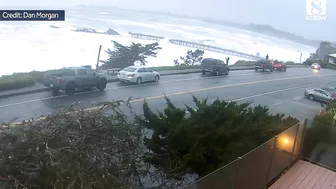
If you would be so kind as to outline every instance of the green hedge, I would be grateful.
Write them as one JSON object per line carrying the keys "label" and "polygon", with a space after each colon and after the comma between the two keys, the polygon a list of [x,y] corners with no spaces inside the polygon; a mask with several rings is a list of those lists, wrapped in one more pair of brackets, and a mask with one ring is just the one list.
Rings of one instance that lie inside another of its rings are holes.
{"label": "green hedge", "polygon": [[335,145],[336,143],[335,137],[336,135],[335,131],[336,131],[333,127],[333,122],[334,122],[333,118],[336,112],[336,101],[334,100],[329,102],[326,109],[322,112],[314,117],[313,122],[311,127],[308,127],[304,142],[303,154],[304,156],[309,158],[311,155],[314,149],[320,144],[327,145],[325,146],[331,145]]}
{"label": "green hedge", "polygon": [[[258,61],[249,61],[239,60],[233,65],[236,66],[254,66],[254,64]],[[287,65],[292,65],[299,64],[292,61],[286,61],[288,62],[283,62]]]}
{"label": "green hedge", "polygon": [[42,72],[32,71],[33,72],[25,73],[15,73],[11,75],[5,75],[0,77],[0,91],[4,91],[9,90],[21,88],[32,86],[37,82],[42,82],[43,80],[43,74]]}
{"label": "green hedge", "polygon": [[156,71],[162,71],[177,70],[195,69],[197,69],[201,67],[198,65],[190,66],[184,65],[181,65],[177,66],[166,66],[156,67],[152,67],[150,68]]}

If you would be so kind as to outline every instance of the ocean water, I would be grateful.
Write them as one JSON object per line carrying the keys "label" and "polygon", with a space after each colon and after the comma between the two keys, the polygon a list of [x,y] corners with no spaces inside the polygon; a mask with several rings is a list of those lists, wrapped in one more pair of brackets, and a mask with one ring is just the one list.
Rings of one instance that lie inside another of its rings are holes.
{"label": "ocean water", "polygon": [[[10,74],[16,72],[25,72],[35,70],[40,71],[70,66],[91,65],[95,67],[97,59],[99,45],[102,45],[103,49],[100,60],[105,60],[108,56],[105,50],[109,48],[113,48],[111,41],[114,40],[122,44],[129,44],[133,42],[146,44],[156,42],[154,41],[134,39],[130,38],[128,32],[134,32],[154,35],[166,37],[166,39],[158,42],[163,49],[159,53],[157,58],[149,58],[146,66],[168,66],[173,65],[173,60],[185,55],[190,48],[186,47],[178,46],[168,43],[168,39],[178,39],[197,42],[221,47],[252,54],[260,53],[260,57],[269,54],[270,58],[298,62],[302,52],[302,61],[309,57],[309,53],[314,52],[315,48],[289,41],[257,33],[216,24],[212,24],[201,21],[170,16],[116,9],[100,9],[85,7],[70,10],[66,10],[66,21],[62,22],[4,22],[0,23],[0,60],[1,65],[0,75]],[[99,31],[106,31],[110,27],[122,35],[120,36],[114,36],[76,32],[70,31],[77,28],[93,28]],[[205,57],[219,58],[224,60],[228,55],[205,51]],[[230,56],[230,64],[234,64],[238,60],[243,60],[242,58]],[[59,29],[51,28],[50,25],[59,26]]]}

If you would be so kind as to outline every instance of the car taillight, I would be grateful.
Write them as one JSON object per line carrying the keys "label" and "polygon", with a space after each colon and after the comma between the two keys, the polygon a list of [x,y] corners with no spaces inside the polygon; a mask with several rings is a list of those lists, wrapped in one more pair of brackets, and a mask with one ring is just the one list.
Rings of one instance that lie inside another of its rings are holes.
{"label": "car taillight", "polygon": [[60,79],[57,80],[58,85],[62,84],[62,80]]}

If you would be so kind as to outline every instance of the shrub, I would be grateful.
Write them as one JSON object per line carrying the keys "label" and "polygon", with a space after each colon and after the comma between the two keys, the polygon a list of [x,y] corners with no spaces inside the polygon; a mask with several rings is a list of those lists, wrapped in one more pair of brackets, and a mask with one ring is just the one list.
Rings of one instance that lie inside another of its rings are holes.
{"label": "shrub", "polygon": [[335,131],[333,128],[334,119],[333,118],[336,112],[336,100],[331,100],[333,101],[328,102],[326,109],[321,113],[317,115],[313,118],[312,126],[307,128],[307,130],[304,142],[303,155],[306,157],[310,157],[312,153],[315,148],[319,143],[326,144],[336,144],[335,139]]}
{"label": "shrub", "polygon": [[233,65],[236,66],[255,66],[253,65],[257,62],[255,61],[251,61],[239,60]]}
{"label": "shrub", "polygon": [[137,117],[137,122],[142,126],[152,131],[153,135],[145,139],[145,144],[149,151],[144,159],[163,171],[169,176],[176,179],[180,178],[187,173],[194,173],[203,176],[228,163],[238,157],[244,154],[298,122],[298,120],[290,117],[286,118],[281,114],[272,115],[266,107],[259,106],[252,108],[249,103],[238,104],[237,102],[229,102],[216,100],[212,103],[207,103],[207,100],[201,101],[195,97],[193,97],[196,109],[186,106],[189,114],[184,109],[176,108],[170,100],[166,97],[167,105],[163,112],[154,113],[145,102],[143,106],[144,118]]}
{"label": "shrub", "polygon": [[142,132],[140,128],[128,121],[126,117],[117,107],[122,102],[113,102],[107,104],[100,109],[96,110],[88,111],[68,109],[47,117],[44,119],[22,123],[22,126],[10,127],[3,127],[0,131],[0,172],[1,180],[0,184],[6,184],[4,188],[67,188],[71,189],[86,188],[90,189],[119,188],[131,188],[133,185],[140,186],[140,175],[145,174],[145,170],[141,158],[144,151],[142,143]]}
{"label": "shrub", "polygon": [[5,75],[0,77],[0,91],[10,90],[15,89],[27,87],[34,85],[37,82],[43,83],[43,72],[33,71],[32,72],[26,73],[15,73],[11,75]]}
{"label": "shrub", "polygon": [[2,91],[14,89],[26,87],[34,85],[35,83],[34,79],[28,74],[19,73],[17,74],[1,76],[0,79],[0,91]]}

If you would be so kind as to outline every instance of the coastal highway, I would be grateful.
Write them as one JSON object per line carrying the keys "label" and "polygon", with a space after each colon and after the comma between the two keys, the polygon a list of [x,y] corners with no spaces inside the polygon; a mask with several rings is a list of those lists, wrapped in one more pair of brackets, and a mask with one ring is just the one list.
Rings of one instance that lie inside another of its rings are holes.
{"label": "coastal highway", "polygon": [[277,113],[284,113],[300,119],[302,119],[314,116],[321,108],[319,103],[310,101],[302,96],[305,88],[316,87],[320,87],[324,85],[331,85],[336,86],[336,71],[325,69],[315,72],[308,68],[291,68],[284,72],[255,72],[254,70],[236,71],[232,71],[228,76],[208,77],[203,77],[199,74],[188,74],[180,75],[162,76],[160,82],[137,85],[123,85],[119,83],[110,83],[104,92],[96,91],[88,91],[69,96],[62,94],[55,96],[48,92],[17,96],[0,100],[0,121],[4,123],[16,122],[49,114],[57,111],[63,107],[69,107],[72,103],[77,105],[74,107],[88,108],[100,102],[123,99],[121,100],[126,100],[132,96],[132,105],[136,112],[141,114],[143,101],[147,99],[152,110],[162,110],[166,105],[163,98],[165,93],[177,107],[184,107],[185,104],[193,106],[192,94],[202,99],[208,97],[209,102],[218,98],[223,100],[252,101],[253,106],[259,104],[269,106],[272,112]]}

